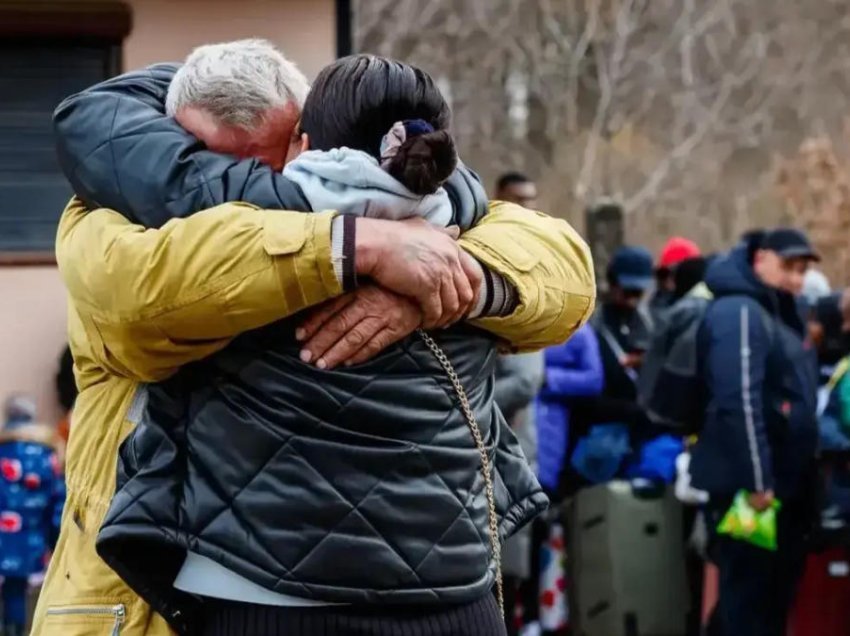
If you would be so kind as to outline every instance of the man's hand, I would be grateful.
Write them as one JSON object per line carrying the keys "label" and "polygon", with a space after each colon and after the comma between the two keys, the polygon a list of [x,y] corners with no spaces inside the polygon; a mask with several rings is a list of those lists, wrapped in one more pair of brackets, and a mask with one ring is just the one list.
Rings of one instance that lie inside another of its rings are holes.
{"label": "man's hand", "polygon": [[638,370],[642,366],[643,360],[643,353],[627,353],[621,358],[620,362],[623,367],[631,369]]}
{"label": "man's hand", "polygon": [[457,228],[444,229],[436,228],[421,219],[413,219],[401,222],[358,217],[355,248],[357,275],[369,278],[390,291],[415,299],[424,314],[423,326],[427,328],[444,327],[460,320],[473,308],[482,279],[481,267],[459,247],[456,241],[459,235]]}
{"label": "man's hand", "polygon": [[297,339],[305,343],[301,352],[301,359],[306,362],[314,362],[320,369],[330,369],[342,364],[359,364],[373,357],[386,348],[411,334],[422,324],[422,312],[416,304],[407,298],[374,285],[368,285],[317,308],[296,333]]}
{"label": "man's hand", "polygon": [[770,490],[765,492],[757,492],[749,494],[748,501],[749,505],[758,512],[762,512],[768,509],[772,504],[774,500],[774,493]]}

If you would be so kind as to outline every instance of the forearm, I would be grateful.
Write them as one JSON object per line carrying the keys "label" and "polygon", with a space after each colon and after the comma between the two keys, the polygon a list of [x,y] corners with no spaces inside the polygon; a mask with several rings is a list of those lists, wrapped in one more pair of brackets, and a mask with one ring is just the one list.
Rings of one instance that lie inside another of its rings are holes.
{"label": "forearm", "polygon": [[77,203],[70,205],[61,222],[57,244],[57,259],[73,305],[91,326],[92,337],[100,338],[113,372],[149,381],[167,375],[179,367],[223,347],[234,336],[295,313],[342,293],[333,271],[331,256],[331,214],[307,214],[257,210],[246,205],[231,204],[199,213],[187,219],[174,220],[159,230],[145,230],[108,210],[87,211]]}

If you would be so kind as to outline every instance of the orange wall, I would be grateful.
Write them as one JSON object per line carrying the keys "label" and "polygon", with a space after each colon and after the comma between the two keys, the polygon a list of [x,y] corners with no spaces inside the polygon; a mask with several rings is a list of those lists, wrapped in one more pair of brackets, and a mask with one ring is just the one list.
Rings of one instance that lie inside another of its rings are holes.
{"label": "orange wall", "polygon": [[9,393],[19,391],[29,392],[38,398],[40,415],[45,421],[55,422],[59,414],[54,382],[60,354],[65,344],[66,319],[67,315],[64,289],[55,267],[28,267],[18,268],[0,267],[0,352],[0,400],[4,400]]}
{"label": "orange wall", "polygon": [[[125,43],[124,64],[127,70],[160,61],[180,61],[195,46],[205,43],[257,36],[271,40],[311,78],[336,56],[334,0],[126,0],[133,8],[133,31]],[[27,391],[38,398],[42,419],[54,422],[58,416],[54,379],[60,353],[65,342],[66,304],[64,289],[55,268],[47,267],[0,267],[0,403],[12,391]]]}
{"label": "orange wall", "polygon": [[263,37],[273,42],[311,78],[335,56],[335,2],[331,0],[125,0],[133,9],[134,29],[125,44],[125,68],[130,69],[161,61],[180,61],[193,47],[206,43],[249,37]]}

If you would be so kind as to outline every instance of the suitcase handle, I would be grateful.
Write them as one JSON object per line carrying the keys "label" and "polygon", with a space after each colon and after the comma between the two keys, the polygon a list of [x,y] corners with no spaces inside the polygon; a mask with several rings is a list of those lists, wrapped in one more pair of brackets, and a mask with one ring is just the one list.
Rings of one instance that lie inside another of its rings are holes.
{"label": "suitcase handle", "polygon": [[654,482],[643,479],[636,479],[631,482],[632,492],[637,499],[650,500],[654,500],[663,498],[666,492],[666,484]]}

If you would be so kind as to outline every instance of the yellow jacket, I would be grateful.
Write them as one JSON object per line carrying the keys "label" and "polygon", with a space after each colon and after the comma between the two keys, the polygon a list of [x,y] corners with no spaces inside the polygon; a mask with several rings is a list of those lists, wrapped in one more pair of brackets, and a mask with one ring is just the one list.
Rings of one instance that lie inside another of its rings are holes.
{"label": "yellow jacket", "polygon": [[[95,554],[95,540],[115,488],[118,447],[132,427],[127,418],[139,383],[164,380],[185,364],[206,357],[226,346],[234,336],[280,319],[342,293],[333,271],[330,240],[332,213],[311,214],[260,210],[243,203],[229,203],[167,224],[158,230],[145,230],[106,208],[89,212],[78,200],[72,200],[59,223],[56,260],[69,292],[69,336],[79,388],[66,462],[67,499],[60,536],[39,600],[32,634],[39,636],[84,636],[112,633],[117,626],[122,636],[164,636],[171,633],[163,618],[150,610]],[[562,342],[591,315],[595,297],[594,275],[588,247],[568,224],[506,203],[492,203],[490,213],[461,239],[464,248],[489,268],[507,278],[519,292],[520,304],[510,317],[479,319],[476,323],[519,350],[531,350]]]}

